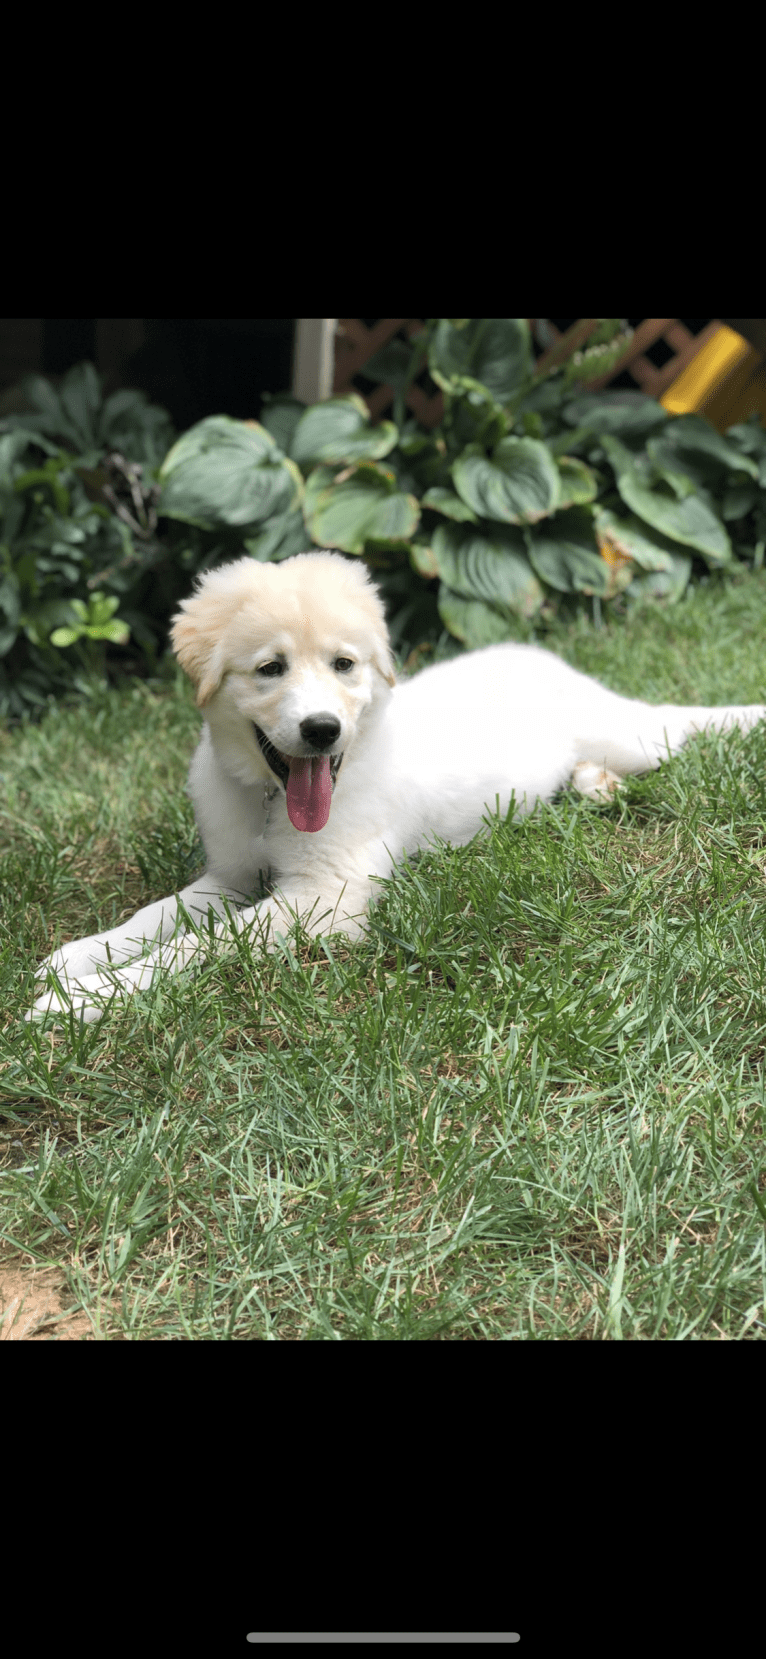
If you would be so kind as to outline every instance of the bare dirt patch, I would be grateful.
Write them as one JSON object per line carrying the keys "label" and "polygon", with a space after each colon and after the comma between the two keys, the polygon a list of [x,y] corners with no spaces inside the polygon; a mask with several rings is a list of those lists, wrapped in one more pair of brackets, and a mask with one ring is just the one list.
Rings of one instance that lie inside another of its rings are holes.
{"label": "bare dirt patch", "polygon": [[80,1308],[66,1312],[66,1304],[71,1298],[62,1274],[55,1268],[36,1268],[20,1262],[10,1262],[0,1266],[0,1341],[67,1340],[93,1340],[92,1322]]}

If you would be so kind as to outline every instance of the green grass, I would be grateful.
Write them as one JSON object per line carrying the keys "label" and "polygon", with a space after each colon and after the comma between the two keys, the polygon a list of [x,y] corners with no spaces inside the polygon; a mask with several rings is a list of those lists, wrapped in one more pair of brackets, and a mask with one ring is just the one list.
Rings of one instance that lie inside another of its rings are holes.
{"label": "green grass", "polygon": [[[100,693],[76,708],[53,707],[40,724],[0,734],[3,1030],[0,1040],[0,1257],[58,1264],[98,1336],[113,1339],[760,1339],[766,1329],[766,1159],[764,1153],[766,730],[699,739],[661,772],[630,782],[621,801],[604,811],[568,793],[531,821],[493,824],[488,838],[464,849],[428,851],[385,886],[366,942],[306,941],[260,960],[244,940],[203,967],[110,1008],[100,1023],[54,1030],[24,1023],[34,967],[57,940],[111,926],[192,877],[201,857],[183,784],[199,721],[182,679]],[[700,586],[674,611],[646,611],[596,630],[586,618],[548,639],[569,660],[619,690],[660,702],[766,702],[766,574]]]}

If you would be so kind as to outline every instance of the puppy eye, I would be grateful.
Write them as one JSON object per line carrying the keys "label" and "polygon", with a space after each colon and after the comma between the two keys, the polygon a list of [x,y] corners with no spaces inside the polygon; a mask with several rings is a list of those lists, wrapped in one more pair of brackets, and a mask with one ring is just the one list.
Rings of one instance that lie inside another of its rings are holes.
{"label": "puppy eye", "polygon": [[259,666],[256,671],[258,675],[268,678],[277,677],[281,676],[285,669],[285,664],[275,660]]}
{"label": "puppy eye", "polygon": [[334,666],[337,671],[345,673],[352,669],[355,665],[354,660],[344,657],[338,657],[335,661]]}

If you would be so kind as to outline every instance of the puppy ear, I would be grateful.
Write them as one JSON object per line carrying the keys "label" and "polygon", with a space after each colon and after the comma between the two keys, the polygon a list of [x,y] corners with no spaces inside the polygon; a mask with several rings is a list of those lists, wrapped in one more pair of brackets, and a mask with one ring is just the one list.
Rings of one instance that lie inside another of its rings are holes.
{"label": "puppy ear", "polygon": [[387,635],[376,632],[374,640],[373,663],[377,670],[390,686],[394,687],[396,683],[395,668]]}
{"label": "puppy ear", "polygon": [[[222,680],[225,666],[225,655],[220,639],[216,639],[216,629],[210,626],[210,607],[198,607],[198,595],[182,603],[181,612],[175,617],[170,634],[172,648],[179,662],[195,686],[197,707],[204,707],[218,688]],[[208,615],[207,627],[203,620],[206,608]],[[214,622],[219,625],[217,615]]]}
{"label": "puppy ear", "polygon": [[380,651],[373,659],[375,664],[382,676],[392,688],[396,685],[396,678],[393,661],[387,648],[385,651]]}

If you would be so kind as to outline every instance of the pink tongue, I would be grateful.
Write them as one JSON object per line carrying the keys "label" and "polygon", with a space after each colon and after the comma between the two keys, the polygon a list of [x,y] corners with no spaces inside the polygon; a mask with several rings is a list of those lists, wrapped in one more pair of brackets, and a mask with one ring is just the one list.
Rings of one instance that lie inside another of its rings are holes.
{"label": "pink tongue", "polygon": [[327,823],[331,810],[332,787],[329,757],[290,758],[290,768],[286,791],[288,815],[292,824],[300,831],[317,832]]}

